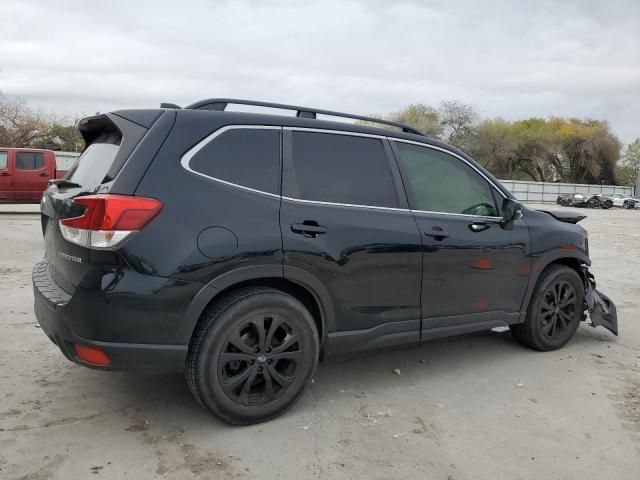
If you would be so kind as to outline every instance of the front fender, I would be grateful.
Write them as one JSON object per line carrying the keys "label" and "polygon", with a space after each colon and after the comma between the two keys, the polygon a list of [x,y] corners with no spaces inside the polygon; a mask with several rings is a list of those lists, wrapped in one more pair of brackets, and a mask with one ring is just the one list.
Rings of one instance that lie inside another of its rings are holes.
{"label": "front fender", "polygon": [[558,248],[553,250],[548,251],[534,259],[530,276],[530,280],[521,305],[520,311],[522,312],[520,321],[523,322],[525,318],[527,309],[534,291],[537,281],[541,274],[550,264],[568,259],[576,262],[580,265],[585,265],[590,266],[591,262],[588,256],[583,252],[579,250],[567,250]]}

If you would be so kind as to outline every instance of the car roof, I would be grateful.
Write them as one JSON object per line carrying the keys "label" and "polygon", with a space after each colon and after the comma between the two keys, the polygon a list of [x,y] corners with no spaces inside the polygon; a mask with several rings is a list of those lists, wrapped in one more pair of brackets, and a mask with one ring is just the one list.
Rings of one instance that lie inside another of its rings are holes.
{"label": "car roof", "polygon": [[49,152],[56,153],[52,150],[48,149],[43,149],[27,147],[6,147],[0,146],[0,149],[5,150],[21,151],[38,152]]}

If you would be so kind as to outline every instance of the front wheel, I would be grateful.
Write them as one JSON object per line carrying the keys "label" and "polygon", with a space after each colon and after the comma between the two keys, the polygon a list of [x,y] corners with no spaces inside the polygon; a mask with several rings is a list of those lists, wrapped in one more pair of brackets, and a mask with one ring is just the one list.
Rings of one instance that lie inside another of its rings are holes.
{"label": "front wheel", "polygon": [[262,422],[279,416],[299,399],[311,382],[318,361],[319,341],[316,325],[308,310],[297,300],[284,292],[269,288],[249,288],[236,291],[206,310],[203,316],[203,322],[190,346],[185,374],[187,382],[196,399],[206,408],[220,419],[233,424],[244,425]]}
{"label": "front wheel", "polygon": [[510,329],[516,339],[528,347],[542,351],[548,351],[560,348],[568,342],[577,329],[584,313],[584,288],[581,278],[575,270],[562,265],[554,265],[546,269],[539,278],[532,296],[524,323],[510,326]]}

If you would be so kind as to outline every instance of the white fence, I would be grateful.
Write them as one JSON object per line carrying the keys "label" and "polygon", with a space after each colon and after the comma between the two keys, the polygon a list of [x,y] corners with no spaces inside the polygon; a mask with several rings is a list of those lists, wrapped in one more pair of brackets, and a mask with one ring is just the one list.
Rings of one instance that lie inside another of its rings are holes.
{"label": "white fence", "polygon": [[629,196],[633,196],[633,187],[625,186],[601,185],[576,184],[564,183],[550,183],[508,180],[499,180],[503,185],[512,192],[517,199],[524,202],[556,202],[559,193],[591,193],[589,194],[601,193],[605,194],[618,193]]}
{"label": "white fence", "polygon": [[56,159],[56,168],[59,170],[68,170],[72,165],[75,160],[81,153],[56,151],[54,152]]}

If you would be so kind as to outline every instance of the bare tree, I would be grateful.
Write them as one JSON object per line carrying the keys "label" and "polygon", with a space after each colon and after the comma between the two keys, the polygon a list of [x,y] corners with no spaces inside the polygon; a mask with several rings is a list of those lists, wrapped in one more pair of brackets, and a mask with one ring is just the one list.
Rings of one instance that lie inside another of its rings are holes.
{"label": "bare tree", "polygon": [[479,116],[474,110],[472,106],[460,102],[455,100],[441,102],[439,110],[440,121],[443,128],[444,139],[449,143],[460,148],[468,148],[473,141],[473,136],[475,135],[479,121]]}
{"label": "bare tree", "polygon": [[41,113],[33,111],[24,100],[20,99],[14,100],[9,99],[0,93],[0,133],[3,137],[2,139],[4,143],[10,146],[19,147],[32,146],[35,142],[44,138],[50,133],[50,121]]}

